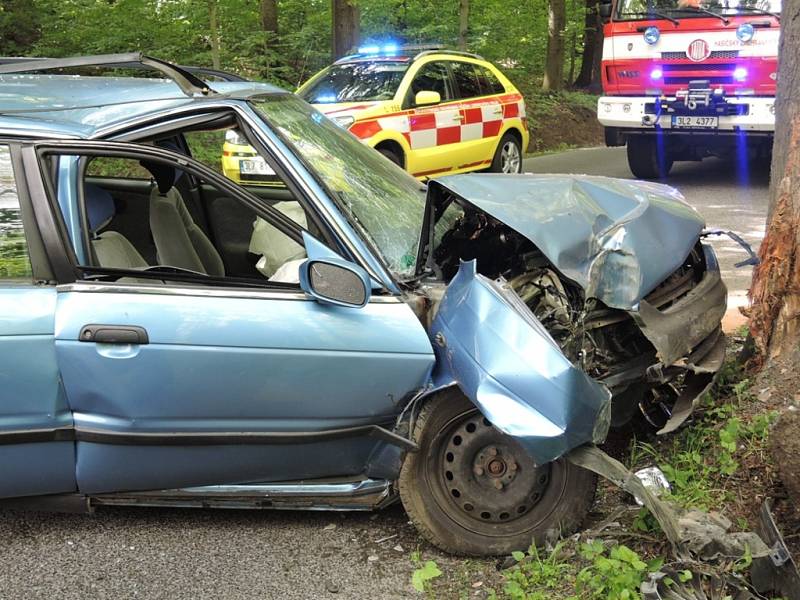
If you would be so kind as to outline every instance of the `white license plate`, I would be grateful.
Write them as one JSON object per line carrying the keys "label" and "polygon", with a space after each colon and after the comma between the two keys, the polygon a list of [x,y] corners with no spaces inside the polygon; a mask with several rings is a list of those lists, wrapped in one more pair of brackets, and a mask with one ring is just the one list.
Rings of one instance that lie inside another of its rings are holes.
{"label": "white license plate", "polygon": [[253,159],[244,159],[240,161],[240,171],[245,174],[262,175],[273,175],[276,173],[269,166],[264,159],[260,157],[257,157]]}
{"label": "white license plate", "polygon": [[672,126],[675,128],[718,128],[719,122],[719,118],[715,116],[672,116]]}

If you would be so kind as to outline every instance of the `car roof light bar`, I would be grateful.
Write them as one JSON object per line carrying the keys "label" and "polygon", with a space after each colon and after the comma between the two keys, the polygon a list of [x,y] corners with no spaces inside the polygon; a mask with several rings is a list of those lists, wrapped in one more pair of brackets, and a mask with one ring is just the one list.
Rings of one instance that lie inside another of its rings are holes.
{"label": "car roof light bar", "polygon": [[[22,60],[18,61],[13,59],[0,65],[0,75],[67,68],[88,67],[111,67],[122,68],[134,66],[151,68],[161,73],[171,80],[188,96],[212,96],[218,94],[208,84],[190,71],[179,66],[139,53],[127,53],[123,54],[114,54],[50,59],[52,58]],[[210,74],[212,70],[201,70]],[[201,73],[200,68],[195,71]]]}
{"label": "car roof light bar", "polygon": [[359,52],[345,56],[337,60],[336,63],[348,62],[353,60],[398,58],[398,60],[410,55],[413,60],[432,54],[444,54],[458,56],[462,56],[479,60],[484,60],[482,56],[472,53],[447,49],[438,44],[410,44],[404,45],[388,44],[392,47],[390,51],[381,50],[386,46],[372,45],[359,48]]}

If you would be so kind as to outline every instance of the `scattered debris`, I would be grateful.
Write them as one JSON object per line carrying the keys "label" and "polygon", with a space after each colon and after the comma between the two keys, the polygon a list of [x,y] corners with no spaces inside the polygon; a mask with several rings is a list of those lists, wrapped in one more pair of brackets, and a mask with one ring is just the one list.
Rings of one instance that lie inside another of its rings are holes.
{"label": "scattered debris", "polygon": [[325,587],[326,591],[332,594],[336,594],[339,593],[340,589],[339,585],[333,582],[329,581],[325,583]]}
{"label": "scattered debris", "polygon": [[369,555],[367,559],[368,562],[375,562],[379,560],[379,557],[376,555]]}
{"label": "scattered debris", "polygon": [[404,552],[404,548],[399,544],[398,544],[393,547],[393,550],[398,551],[396,552],[402,553]]}
{"label": "scattered debris", "polygon": [[374,543],[379,544],[398,537],[398,534],[392,534],[394,535],[387,536],[379,539],[374,541]]}
{"label": "scattered debris", "polygon": [[[635,476],[640,480],[645,487],[659,497],[663,491],[670,491],[670,485],[664,473],[657,467],[646,467],[635,472]],[[643,501],[634,495],[636,503],[640,506],[644,505]]]}
{"label": "scattered debris", "polygon": [[332,531],[336,529],[337,527],[338,526],[334,523],[331,523],[323,528],[323,531]]}
{"label": "scattered debris", "polygon": [[[769,513],[769,505],[762,510],[762,529],[773,532],[764,536],[772,545],[771,549],[755,532],[730,532],[731,522],[718,513],[695,510],[686,511],[658,497],[637,474],[632,473],[623,465],[594,446],[584,446],[570,452],[566,458],[575,464],[599,474],[640,500],[658,522],[671,545],[675,560],[666,568],[651,574],[649,579],[641,585],[641,591],[645,600],[668,598],[672,600],[720,600],[734,597],[738,600],[759,599],[759,593],[773,592],[792,593],[791,600],[800,600],[797,584],[800,580],[800,576],[780,537]],[[752,566],[753,583],[747,582],[741,573]]]}

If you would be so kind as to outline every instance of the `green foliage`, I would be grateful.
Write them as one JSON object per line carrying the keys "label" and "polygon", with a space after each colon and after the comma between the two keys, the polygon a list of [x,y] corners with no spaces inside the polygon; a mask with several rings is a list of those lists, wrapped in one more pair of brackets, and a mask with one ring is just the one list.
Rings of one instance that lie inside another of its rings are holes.
{"label": "green foliage", "polygon": [[[278,33],[262,30],[258,1],[244,0],[5,0],[0,7],[0,44],[4,55],[62,56],[140,51],[184,64],[212,66],[217,60],[222,68],[293,89],[331,61],[331,0],[278,0]],[[502,66],[514,80],[540,81],[543,70],[547,28],[546,3],[510,3],[499,0],[485,0],[471,3],[467,48]],[[361,17],[361,39],[366,43],[389,40],[411,43],[438,43],[454,47],[458,36],[458,2],[453,0],[358,0]],[[578,0],[567,1],[565,76],[579,72],[585,4]],[[213,41],[219,39],[219,48],[215,50]]]}
{"label": "green foliage", "polygon": [[[630,463],[634,468],[654,461],[662,470],[672,486],[671,496],[680,506],[707,509],[715,508],[732,499],[732,491],[727,488],[729,477],[738,473],[741,459],[752,453],[761,451],[766,445],[770,427],[777,417],[777,412],[760,413],[753,416],[743,416],[739,410],[743,402],[752,397],[752,383],[735,363],[729,361],[720,372],[716,396],[734,396],[735,403],[726,402],[701,408],[700,414],[689,427],[685,427],[670,441],[665,440],[657,446],[635,441],[631,449]],[[646,521],[637,517],[634,524],[646,529]]]}
{"label": "green foliage", "polygon": [[431,597],[431,581],[436,578],[440,577],[442,573],[435,561],[429,560],[423,562],[419,551],[414,551],[411,556],[411,562],[416,568],[412,573],[412,585],[416,591],[426,593]]}
{"label": "green foliage", "polygon": [[[562,552],[564,543],[559,543],[549,555],[543,556],[533,544],[526,553],[520,551],[512,553],[512,557],[517,561],[516,565],[506,572],[503,590],[504,597],[513,600],[548,600],[553,597],[553,591],[562,588],[565,579],[574,572],[573,566],[565,560]],[[489,597],[498,597],[493,594]]]}
{"label": "green foliage", "polygon": [[614,546],[608,551],[599,540],[581,545],[581,555],[591,563],[577,575],[577,590],[580,595],[573,597],[589,600],[637,600],[641,598],[639,590],[641,585],[647,578],[648,573],[659,570],[664,562],[659,559],[648,562],[643,561],[636,552],[623,545]]}

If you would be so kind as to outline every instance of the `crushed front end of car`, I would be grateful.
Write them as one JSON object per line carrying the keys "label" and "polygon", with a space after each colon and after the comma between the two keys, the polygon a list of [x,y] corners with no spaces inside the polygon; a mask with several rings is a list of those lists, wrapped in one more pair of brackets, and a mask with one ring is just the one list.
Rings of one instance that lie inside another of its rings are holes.
{"label": "crushed front end of car", "polygon": [[419,315],[427,323],[438,359],[434,379],[438,388],[456,384],[498,429],[516,438],[540,464],[583,444],[602,441],[609,426],[621,426],[639,413],[662,433],[674,430],[686,420],[722,365],[726,346],[720,323],[726,309],[727,293],[713,249],[701,241],[703,220],[674,189],[658,184],[584,176],[507,176],[471,175],[447,177],[430,183],[426,234],[420,254],[429,277],[420,279],[419,294],[427,303]]}

